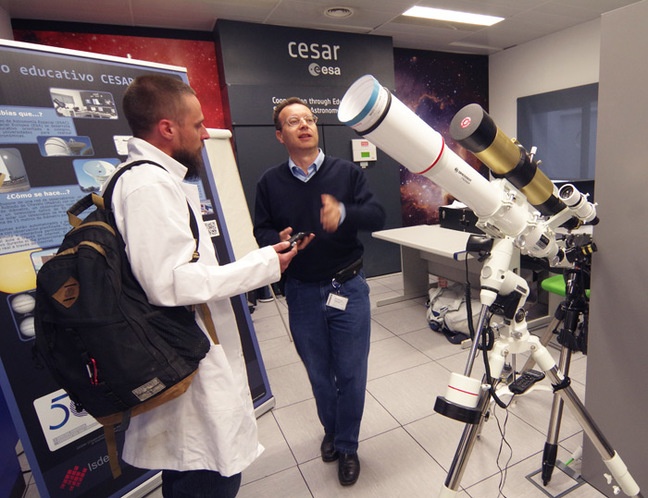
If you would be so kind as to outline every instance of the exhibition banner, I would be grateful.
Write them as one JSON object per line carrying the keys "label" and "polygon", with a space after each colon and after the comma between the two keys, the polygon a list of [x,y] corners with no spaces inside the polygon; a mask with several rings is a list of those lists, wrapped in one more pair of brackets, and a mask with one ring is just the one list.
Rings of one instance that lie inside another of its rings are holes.
{"label": "exhibition banner", "polygon": [[221,83],[225,84],[233,125],[248,125],[271,124],[272,108],[284,99],[295,96],[307,102],[319,119],[320,124],[340,124],[337,118],[337,108],[346,90],[356,79],[365,74],[372,74],[392,91],[394,87],[394,63],[391,37],[374,36],[330,31],[305,29],[219,20],[216,29],[221,55]]}
{"label": "exhibition banner", "polygon": [[[108,462],[102,427],[84,411],[77,411],[67,395],[32,357],[34,338],[34,293],[37,271],[55,252],[69,226],[66,210],[89,192],[97,192],[115,167],[126,159],[130,130],[121,110],[121,100],[127,86],[136,76],[152,72],[168,74],[188,82],[186,70],[182,68],[9,41],[0,40],[0,325],[0,384],[25,451],[41,496],[91,497],[120,496],[151,477],[155,473],[133,468],[121,461],[123,475],[113,480]],[[232,299],[244,348],[255,406],[271,397],[252,327],[246,300],[241,296]],[[203,218],[210,231],[221,264],[233,261],[233,255],[207,156],[207,169],[199,185]],[[123,443],[123,434],[118,433],[118,449]]]}

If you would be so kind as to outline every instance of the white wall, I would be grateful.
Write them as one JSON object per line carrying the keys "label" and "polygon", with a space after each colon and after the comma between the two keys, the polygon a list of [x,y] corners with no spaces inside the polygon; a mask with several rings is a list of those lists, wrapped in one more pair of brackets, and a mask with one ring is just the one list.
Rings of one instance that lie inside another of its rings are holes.
{"label": "white wall", "polygon": [[[497,53],[489,57],[489,113],[501,130],[507,135],[512,138],[517,136],[517,99],[521,97],[593,83],[599,82],[600,34],[600,20],[595,20]],[[528,149],[534,144],[521,144]]]}
{"label": "white wall", "polygon": [[[648,333],[645,316],[648,269],[645,263],[645,249],[648,244],[646,189],[648,174],[646,155],[646,131],[648,127],[648,95],[646,91],[648,69],[642,60],[648,46],[648,1],[642,1],[603,15],[601,22],[601,74],[599,86],[596,167],[595,175],[597,210],[600,220],[594,231],[598,252],[593,256],[585,404],[602,432],[621,457],[647,497],[648,482],[646,414],[648,410],[648,390],[645,385],[648,374]],[[607,471],[593,445],[586,441],[584,448],[582,470],[584,478],[608,496],[615,496],[602,475]]]}

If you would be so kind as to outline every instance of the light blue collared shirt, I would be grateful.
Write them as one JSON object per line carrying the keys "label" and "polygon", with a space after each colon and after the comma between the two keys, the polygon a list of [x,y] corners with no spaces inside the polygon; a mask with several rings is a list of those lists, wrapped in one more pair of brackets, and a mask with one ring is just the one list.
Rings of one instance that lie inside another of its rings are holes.
{"label": "light blue collared shirt", "polygon": [[288,163],[292,174],[301,181],[306,182],[311,179],[314,174],[318,171],[322,164],[324,160],[324,153],[320,148],[318,155],[312,164],[308,168],[306,173],[298,166],[295,163],[291,157],[289,157]]}
{"label": "light blue collared shirt", "polygon": [[[300,167],[296,165],[296,164],[290,156],[288,162],[290,170],[294,177],[304,182],[308,182],[320,168],[324,160],[325,155],[320,148],[318,155],[312,164],[308,167],[306,172]],[[340,210],[340,219],[338,226],[343,222],[346,216],[346,210],[344,204],[340,202],[339,204]]]}

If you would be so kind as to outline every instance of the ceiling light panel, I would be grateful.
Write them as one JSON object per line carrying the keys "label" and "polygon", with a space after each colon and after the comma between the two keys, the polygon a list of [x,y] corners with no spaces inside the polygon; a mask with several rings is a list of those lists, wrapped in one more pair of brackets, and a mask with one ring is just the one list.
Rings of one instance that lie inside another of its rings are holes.
{"label": "ceiling light panel", "polygon": [[402,14],[405,16],[444,21],[478,25],[485,26],[491,26],[505,19],[500,17],[441,9],[428,7],[414,6]]}

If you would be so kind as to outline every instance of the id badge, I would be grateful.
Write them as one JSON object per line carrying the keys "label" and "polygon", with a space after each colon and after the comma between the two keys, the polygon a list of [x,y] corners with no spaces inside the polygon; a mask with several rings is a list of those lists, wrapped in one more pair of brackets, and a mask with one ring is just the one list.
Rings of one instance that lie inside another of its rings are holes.
{"label": "id badge", "polygon": [[337,295],[339,294],[330,293],[327,300],[326,305],[333,308],[343,311],[345,310],[348,302],[348,298],[343,296]]}

